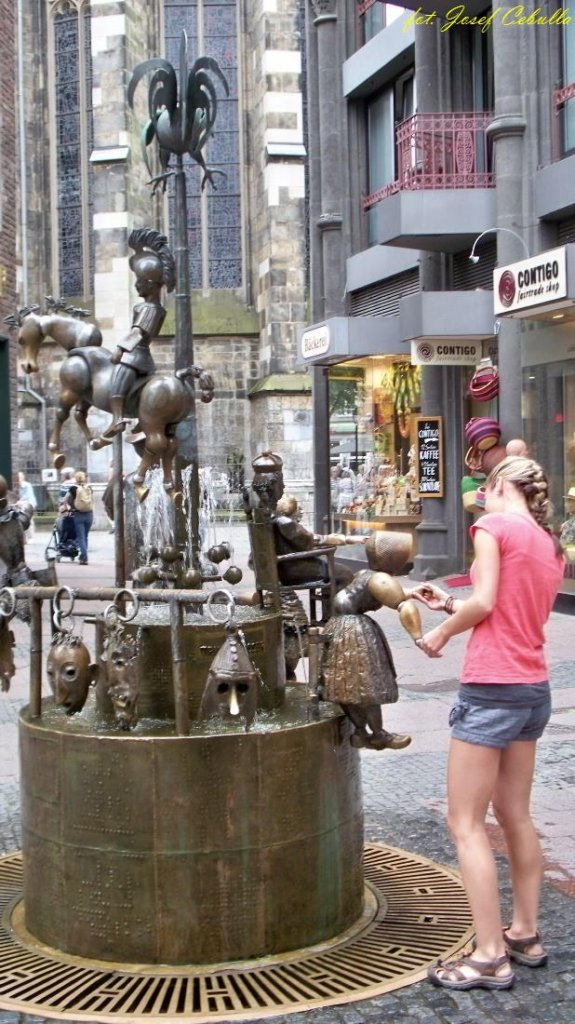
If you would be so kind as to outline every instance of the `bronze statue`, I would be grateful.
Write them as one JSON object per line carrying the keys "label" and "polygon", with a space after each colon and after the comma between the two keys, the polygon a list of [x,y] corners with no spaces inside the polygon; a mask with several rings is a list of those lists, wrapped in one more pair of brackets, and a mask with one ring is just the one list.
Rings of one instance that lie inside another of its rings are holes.
{"label": "bronze statue", "polygon": [[174,289],[176,281],[174,258],[164,235],[153,229],[139,229],[131,232],[127,243],[136,252],[128,261],[136,276],[136,289],[143,301],[134,305],[132,323],[129,333],[117,343],[117,347],[111,358],[112,363],[117,364],[111,383],[110,404],[114,419],[103,433],[102,438],[111,438],[124,429],[127,421],[124,417],[124,404],[125,398],[140,378],[150,377],[156,369],[150,350],[151,341],[158,335],[166,315],[166,311],[160,300],[163,285],[169,293]]}
{"label": "bronze statue", "polygon": [[14,632],[9,628],[8,621],[8,617],[1,615],[0,618],[0,692],[8,692],[10,688],[10,683],[16,671],[13,653],[15,642]]}
{"label": "bronze statue", "polygon": [[[284,493],[277,503],[273,522],[276,551],[278,555],[302,552],[324,545],[329,546],[339,546],[348,543],[348,538],[338,534],[316,535],[301,524],[301,508],[296,498],[292,495]],[[278,573],[280,581],[283,585],[296,585],[320,579],[329,580],[329,571],[326,558],[319,555],[311,556],[307,559],[301,559],[294,563],[288,562],[278,562]],[[336,565],[336,587],[343,586],[351,580],[353,573],[340,565]]]}
{"label": "bronze statue", "polygon": [[210,665],[199,711],[199,720],[218,716],[225,719],[232,719],[237,716],[244,718],[246,733],[252,724],[257,707],[258,691],[258,673],[251,660],[237,627],[230,621],[226,626],[226,639]]}
{"label": "bronze statue", "polygon": [[411,632],[405,620],[412,611],[400,584],[386,573],[363,570],[355,574],[349,585],[337,593],[335,600],[335,614],[327,623],[324,633],[325,646],[321,674],[324,699],[339,704],[354,726],[350,741],[353,746],[380,750],[385,748],[402,749],[410,744],[411,736],[387,732],[383,726],[381,705],[398,701],[396,672],[391,651],[381,627],[366,613],[387,606],[398,608],[408,605],[408,616],[403,615],[403,624]]}
{"label": "bronze statue", "polygon": [[59,632],[54,635],[47,658],[46,671],[50,687],[54,696],[56,705],[63,708],[68,716],[81,711],[86,701],[90,685],[96,679],[96,665],[92,663],[89,650],[80,638],[70,633]]}
{"label": "bronze statue", "polygon": [[124,631],[122,627],[114,627],[107,637],[104,646],[103,665],[105,673],[105,690],[112,705],[116,722],[123,731],[127,731],[135,727],[138,721],[138,646],[134,637]]}
{"label": "bronze statue", "polygon": [[[192,365],[173,374],[154,374],[149,378],[144,378],[125,399],[125,412],[139,421],[132,441],[142,458],[134,477],[141,500],[148,495],[142,484],[147,470],[159,462],[162,466],[166,491],[173,492],[172,465],[177,443],[174,435],[177,424],[188,417],[193,406],[194,395],[187,379],[198,381],[201,400],[206,403],[212,401],[214,385],[211,376],[199,367]],[[55,423],[48,445],[55,466],[60,469],[66,462],[65,454],[60,451],[62,427],[74,409],[77,422],[88,443],[94,450],[111,443],[111,439],[94,438],[87,424],[86,417],[92,405],[104,411],[111,412],[112,381],[117,368],[112,361],[110,350],[80,340],[80,328],[89,327],[83,323],[75,324],[71,317],[55,316],[51,318],[50,336],[70,352],[60,366],[61,389]],[[18,340],[22,349],[21,363],[25,373],[37,372],[39,348],[47,335],[41,318],[31,311],[21,317]]]}
{"label": "bronze statue", "polygon": [[[229,95],[228,83],[216,60],[205,56],[199,57],[188,73],[187,62],[187,34],[183,30],[179,56],[179,82],[183,97],[178,98],[178,79],[174,67],[163,58],[153,58],[137,65],[130,80],[127,98],[133,108],[135,91],[142,78],[149,72],[154,72],[149,88],[148,101],[150,119],[142,130],[142,148],[144,160],[154,186],[153,193],[161,182],[165,192],[167,179],[174,172],[168,171],[172,153],[180,158],[187,153],[199,164],[203,171],[201,186],[202,191],[208,179],[214,186],[213,176],[224,172],[206,167],[202,150],[212,133],[217,113],[217,94],[209,74],[214,74],[224,87],[225,93]],[[162,173],[152,178],[152,170],[148,159],[147,148],[156,139]]]}
{"label": "bronze statue", "polygon": [[[34,511],[31,505],[20,504],[10,500],[11,496],[4,477],[0,476],[0,587],[15,587],[25,584],[32,584],[36,582],[34,574],[26,564],[25,555],[25,531],[29,525]],[[17,616],[28,623],[30,615],[27,601],[17,601],[15,607]]]}

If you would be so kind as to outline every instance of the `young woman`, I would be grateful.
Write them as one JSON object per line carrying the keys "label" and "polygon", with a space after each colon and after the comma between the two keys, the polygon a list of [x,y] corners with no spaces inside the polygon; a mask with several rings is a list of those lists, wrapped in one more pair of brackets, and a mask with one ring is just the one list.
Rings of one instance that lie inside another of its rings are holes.
{"label": "young woman", "polygon": [[[537,925],[542,869],[539,841],[528,811],[537,742],[549,719],[551,708],[543,629],[550,613],[563,573],[564,561],[557,541],[546,527],[548,492],[547,478],[538,463],[523,457],[507,457],[494,468],[486,482],[485,514],[471,527],[475,556],[471,572],[473,591],[469,599],[454,599],[438,587],[427,584],[416,587],[412,595],[434,610],[447,612],[448,617],[416,643],[430,657],[438,657],[451,637],[472,629],[464,658],[459,694],[450,716],[452,731],[448,763],[448,819],[474,921],[476,936],[472,952],[455,960],[442,962],[428,971],[433,984],[451,989],[510,988],[516,979],[509,960],[535,968],[547,962]],[[486,833],[485,818],[490,802],[506,837],[513,891],[513,915],[510,925],[502,927],[495,859]]]}

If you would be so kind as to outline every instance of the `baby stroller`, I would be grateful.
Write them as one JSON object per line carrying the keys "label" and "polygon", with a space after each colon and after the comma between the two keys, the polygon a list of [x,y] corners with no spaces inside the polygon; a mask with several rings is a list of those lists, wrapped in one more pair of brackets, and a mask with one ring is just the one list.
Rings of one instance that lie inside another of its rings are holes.
{"label": "baby stroller", "polygon": [[45,550],[45,557],[47,561],[54,559],[59,562],[63,557],[71,559],[73,561],[80,553],[76,538],[76,532],[73,512],[66,512],[61,515],[55,523],[51,537]]}

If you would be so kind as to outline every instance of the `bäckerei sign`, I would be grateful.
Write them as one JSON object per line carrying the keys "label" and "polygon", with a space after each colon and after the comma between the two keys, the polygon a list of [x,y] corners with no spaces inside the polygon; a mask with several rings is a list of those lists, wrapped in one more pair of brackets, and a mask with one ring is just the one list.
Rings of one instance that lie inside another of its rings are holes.
{"label": "b\u00e4ckerei sign", "polygon": [[493,275],[494,293],[494,313],[500,316],[517,310],[546,305],[565,298],[567,293],[566,252],[565,247],[561,247],[495,270]]}

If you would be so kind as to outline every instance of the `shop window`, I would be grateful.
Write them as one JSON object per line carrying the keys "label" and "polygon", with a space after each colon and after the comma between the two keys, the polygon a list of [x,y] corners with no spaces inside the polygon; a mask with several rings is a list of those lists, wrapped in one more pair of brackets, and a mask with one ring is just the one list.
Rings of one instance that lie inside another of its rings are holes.
{"label": "shop window", "polygon": [[525,439],[533,456],[544,468],[549,478],[552,507],[552,525],[558,532],[566,516],[565,496],[575,484],[575,367],[573,361],[563,361],[524,368],[523,379]]}
{"label": "shop window", "polygon": [[396,356],[383,356],[340,364],[329,371],[330,419],[331,505],[334,528],[343,530],[354,529],[355,522],[376,528],[390,519],[410,521],[420,514],[420,504],[415,495],[415,482],[413,459],[414,426],[412,414],[419,411],[419,368]]}

